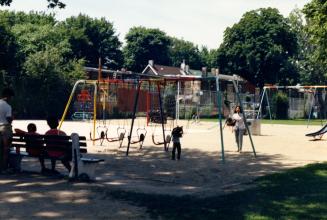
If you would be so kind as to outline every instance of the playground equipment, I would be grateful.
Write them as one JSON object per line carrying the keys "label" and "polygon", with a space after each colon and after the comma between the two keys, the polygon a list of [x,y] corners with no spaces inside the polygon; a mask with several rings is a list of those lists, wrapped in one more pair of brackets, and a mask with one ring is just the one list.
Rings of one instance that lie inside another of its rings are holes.
{"label": "playground equipment", "polygon": [[[98,80],[80,80],[76,82],[70,96],[60,122],[59,128],[65,119],[70,105],[79,85],[89,84],[93,90],[90,94],[93,101],[93,127],[89,138],[94,141],[100,141],[101,143],[108,142],[119,142],[120,146],[126,137],[128,141],[126,151],[126,156],[129,154],[130,146],[134,144],[139,144],[141,149],[147,134],[147,126],[155,121],[161,125],[161,138],[156,141],[156,135],[152,136],[152,140],[155,145],[163,145],[164,150],[167,151],[171,139],[170,135],[171,131],[165,125],[169,117],[173,117],[177,126],[182,114],[185,118],[189,118],[194,112],[197,114],[208,112],[212,115],[218,117],[221,143],[222,161],[225,161],[224,150],[224,144],[222,128],[222,118],[226,110],[223,106],[226,100],[223,99],[223,93],[220,88],[220,83],[224,87],[226,82],[232,85],[235,95],[236,102],[244,109],[243,102],[240,97],[239,84],[242,79],[236,75],[231,76],[221,75],[217,72],[217,76],[208,77],[204,78],[196,76],[181,75],[173,76],[146,76],[142,74],[134,74],[132,78],[130,74],[119,79],[104,79],[100,77]],[[130,129],[126,129],[123,125],[116,128],[117,136],[113,135],[112,128],[106,123],[116,118],[108,117],[115,111],[124,114],[124,118],[130,120]],[[247,124],[245,123],[254,156],[256,155],[251,133]],[[215,87],[215,91],[209,91],[205,94],[202,90],[202,84],[209,84],[211,89]],[[146,122],[141,126],[135,126],[135,122],[136,118],[144,118]],[[158,113],[154,116],[150,114],[154,109]],[[172,107],[172,111],[167,111],[168,106]],[[80,93],[80,95],[85,96],[85,92]],[[157,99],[151,103],[151,99]],[[136,136],[133,136],[133,132],[136,132]],[[152,107],[155,102],[156,108]],[[246,123],[246,116],[244,115],[245,121]],[[168,118],[167,112],[170,114]]]}
{"label": "playground equipment", "polygon": [[[271,96],[269,99],[269,92],[276,91],[276,92],[281,91],[288,97],[288,104],[289,108],[287,113],[290,118],[304,118],[307,114],[307,126],[309,125],[313,115],[315,114],[317,118],[320,106],[319,102],[319,98],[322,102],[326,97],[326,90],[327,86],[323,85],[301,86],[302,85],[290,86],[271,86],[267,86],[263,87],[263,90],[261,95],[261,99],[257,116],[257,119],[262,118],[262,114],[264,102],[266,102],[266,106],[268,111],[270,120],[274,119],[273,118],[273,113],[272,109]],[[322,118],[327,118],[322,111],[321,113],[321,122],[323,125]]]}

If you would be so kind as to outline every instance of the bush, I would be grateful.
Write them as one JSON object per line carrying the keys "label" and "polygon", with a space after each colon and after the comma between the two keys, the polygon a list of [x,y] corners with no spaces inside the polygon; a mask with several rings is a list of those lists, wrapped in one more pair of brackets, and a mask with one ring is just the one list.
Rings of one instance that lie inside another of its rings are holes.
{"label": "bush", "polygon": [[278,92],[278,93],[274,95],[272,100],[274,117],[277,119],[288,119],[288,118],[289,100],[287,94],[286,94],[282,92]]}

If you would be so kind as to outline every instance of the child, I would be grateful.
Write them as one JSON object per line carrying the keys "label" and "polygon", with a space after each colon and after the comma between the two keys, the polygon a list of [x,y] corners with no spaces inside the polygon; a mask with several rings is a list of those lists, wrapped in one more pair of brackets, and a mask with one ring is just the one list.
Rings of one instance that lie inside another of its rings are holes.
{"label": "child", "polygon": [[[47,151],[49,156],[52,157],[60,158],[60,159],[62,163],[67,169],[70,173],[71,167],[70,163],[71,157],[71,149],[67,149],[67,152],[63,153],[62,151],[48,150]],[[59,126],[58,119],[55,117],[48,117],[47,119],[47,123],[50,128],[45,134],[46,135],[59,135],[66,136],[66,133],[56,128]],[[59,172],[55,170],[56,162],[56,160],[55,159],[51,159],[51,169],[53,173],[59,173]],[[46,146],[49,147],[51,150],[51,146]]]}
{"label": "child", "polygon": [[[41,167],[41,172],[43,173],[47,171],[44,161],[44,157],[42,149],[40,149],[44,146],[37,147],[37,141],[27,141],[28,146],[29,145],[32,145],[36,148],[27,148],[27,152],[30,155],[37,157],[39,157],[39,159]],[[17,128],[15,130],[16,133],[19,134],[38,135],[40,134],[36,132],[37,130],[37,128],[35,124],[33,123],[29,123],[27,126],[27,132]]]}
{"label": "child", "polygon": [[175,160],[175,153],[177,148],[177,159],[180,160],[181,154],[181,147],[180,138],[182,137],[183,133],[183,126],[179,127],[179,125],[172,130],[172,131],[173,150],[172,151],[172,160]]}

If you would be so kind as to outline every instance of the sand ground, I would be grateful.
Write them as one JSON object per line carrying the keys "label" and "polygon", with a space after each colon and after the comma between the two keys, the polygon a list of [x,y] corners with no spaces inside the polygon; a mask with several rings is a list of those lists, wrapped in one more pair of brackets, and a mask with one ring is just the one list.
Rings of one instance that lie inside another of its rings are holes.
{"label": "sand ground", "polygon": [[[70,183],[65,179],[40,175],[38,172],[40,168],[37,159],[24,159],[23,164],[23,170],[32,171],[8,176],[0,174],[0,219],[24,219],[28,218],[51,219],[113,219],[148,219],[152,218],[144,207],[106,196],[114,191],[139,193],[205,197],[224,194],[251,187],[251,182],[257,177],[278,171],[311,163],[324,162],[327,154],[326,140],[316,141],[311,141],[304,134],[320,129],[320,126],[300,126],[278,125],[261,125],[262,136],[252,136],[257,156],[254,157],[248,135],[244,137],[244,148],[242,153],[236,152],[236,146],[233,132],[228,128],[224,128],[225,164],[221,159],[221,141],[217,122],[202,122],[195,124],[180,122],[184,127],[185,134],[182,139],[182,158],[179,162],[170,160],[171,152],[171,146],[168,152],[164,152],[163,146],[157,146],[152,143],[151,136],[154,132],[156,140],[160,141],[160,126],[148,127],[146,139],[142,150],[139,150],[139,145],[132,145],[128,157],[125,157],[127,140],[124,140],[122,148],[118,148],[118,143],[109,143],[105,141],[102,147],[97,141],[94,147],[90,140],[88,146],[89,152],[92,156],[105,159],[105,163],[99,164],[97,171],[97,181],[93,183]],[[62,129],[68,134],[75,132],[88,137],[93,124],[89,122],[64,122]],[[128,130],[126,122],[118,121],[112,121],[98,127],[98,131],[109,127],[108,136],[117,136],[117,127],[124,127]],[[47,129],[46,121],[34,121],[37,125],[39,133],[44,133]],[[15,121],[13,127],[24,129],[30,121]],[[135,123],[136,128],[143,128],[142,119]],[[63,168],[59,167],[60,171],[66,173]]]}

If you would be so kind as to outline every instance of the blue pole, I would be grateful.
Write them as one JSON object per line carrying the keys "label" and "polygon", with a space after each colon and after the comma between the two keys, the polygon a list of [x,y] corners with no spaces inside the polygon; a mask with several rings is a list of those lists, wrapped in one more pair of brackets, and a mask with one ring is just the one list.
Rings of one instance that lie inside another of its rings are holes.
{"label": "blue pole", "polygon": [[219,118],[218,116],[219,122],[220,133],[221,145],[221,152],[222,162],[225,163],[224,146],[223,134],[222,117],[222,101],[220,89],[219,84],[219,77],[217,73],[216,79],[216,83],[217,101],[218,112]]}

